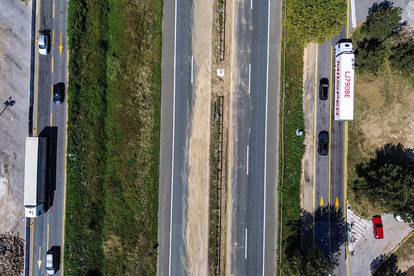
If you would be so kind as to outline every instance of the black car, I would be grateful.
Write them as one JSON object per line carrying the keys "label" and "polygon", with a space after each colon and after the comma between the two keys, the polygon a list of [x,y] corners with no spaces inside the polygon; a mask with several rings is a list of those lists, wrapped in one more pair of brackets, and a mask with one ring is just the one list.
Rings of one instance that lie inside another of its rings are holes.
{"label": "black car", "polygon": [[60,266],[60,246],[53,246],[52,248],[47,251],[46,257],[46,261],[45,265],[46,267],[46,271],[47,275],[53,275],[59,270]]}
{"label": "black car", "polygon": [[318,150],[319,154],[324,156],[328,155],[328,151],[329,135],[327,131],[320,131],[318,137]]}
{"label": "black car", "polygon": [[327,100],[328,96],[329,84],[329,80],[326,78],[322,78],[321,80],[320,78],[319,89],[319,96],[320,100]]}
{"label": "black car", "polygon": [[53,102],[57,104],[61,104],[64,102],[65,94],[65,84],[61,82],[56,84],[55,83],[53,90]]}

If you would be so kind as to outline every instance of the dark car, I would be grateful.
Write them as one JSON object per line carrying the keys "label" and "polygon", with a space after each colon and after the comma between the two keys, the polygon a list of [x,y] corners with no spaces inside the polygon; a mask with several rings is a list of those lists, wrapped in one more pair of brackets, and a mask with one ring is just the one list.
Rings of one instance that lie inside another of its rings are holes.
{"label": "dark car", "polygon": [[60,266],[60,247],[58,246],[53,246],[52,248],[47,251],[46,258],[46,263],[45,263],[47,275],[53,275],[59,270]]}
{"label": "dark car", "polygon": [[53,102],[57,104],[61,104],[64,102],[65,96],[65,84],[61,82],[56,84],[55,83],[53,90]]}
{"label": "dark car", "polygon": [[384,238],[383,229],[382,219],[381,216],[377,215],[375,217],[374,215],[372,219],[373,225],[373,231],[375,239],[382,239]]}
{"label": "dark car", "polygon": [[326,78],[322,78],[321,80],[320,78],[319,89],[319,96],[320,100],[327,100],[328,96],[329,84],[329,80]]}
{"label": "dark car", "polygon": [[328,151],[329,135],[327,131],[320,131],[318,137],[318,150],[319,154],[324,156],[327,155],[328,155]]}

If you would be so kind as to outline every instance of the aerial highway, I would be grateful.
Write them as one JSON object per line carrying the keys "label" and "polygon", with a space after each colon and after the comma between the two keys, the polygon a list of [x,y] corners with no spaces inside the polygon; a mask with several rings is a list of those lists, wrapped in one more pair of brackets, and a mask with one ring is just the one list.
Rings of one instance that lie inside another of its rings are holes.
{"label": "aerial highway", "polygon": [[193,88],[191,80],[191,61],[192,53],[191,44],[192,4],[190,0],[164,1],[162,75],[161,139],[160,160],[160,172],[159,227],[159,252],[157,268],[157,275],[186,275],[185,250],[186,246],[184,234],[185,226],[185,210],[187,199],[188,167],[187,146],[190,123],[190,109],[193,92]]}
{"label": "aerial highway", "polygon": [[233,112],[235,127],[234,163],[231,170],[232,180],[232,196],[233,200],[232,213],[232,230],[230,234],[232,241],[232,250],[230,270],[234,275],[275,275],[276,245],[276,220],[277,200],[276,196],[278,160],[278,118],[279,110],[281,18],[281,1],[260,1],[247,0],[234,2],[234,26],[236,49],[235,56],[236,64],[231,65],[238,69],[239,74],[234,81]]}
{"label": "aerial highway", "polygon": [[[47,136],[49,141],[48,172],[47,188],[50,201],[47,207],[47,211],[40,217],[32,219],[27,219],[26,236],[25,275],[46,275],[45,263],[46,253],[52,246],[60,246],[60,259],[63,260],[64,240],[65,194],[66,170],[65,171],[66,145],[67,97],[66,93],[63,104],[57,104],[53,102],[53,85],[62,81],[67,89],[67,55],[66,36],[67,0],[33,1],[34,16],[32,30],[32,43],[34,43],[34,51],[32,51],[32,72],[34,81],[30,94],[32,98],[33,107],[33,127],[31,131],[33,136]],[[48,31],[50,39],[50,52],[46,55],[39,55],[38,44],[40,31]],[[61,260],[59,271],[54,275],[60,275],[63,270],[63,264]]]}

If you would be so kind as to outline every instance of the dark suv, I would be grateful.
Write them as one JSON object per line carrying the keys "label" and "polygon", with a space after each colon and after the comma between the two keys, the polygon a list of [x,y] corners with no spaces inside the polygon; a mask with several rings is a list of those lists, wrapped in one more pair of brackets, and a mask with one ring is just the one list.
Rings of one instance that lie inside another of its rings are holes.
{"label": "dark suv", "polygon": [[320,100],[327,100],[328,96],[329,84],[329,80],[326,78],[322,78],[321,80],[320,78],[319,89],[319,96]]}
{"label": "dark suv", "polygon": [[318,137],[318,150],[319,154],[324,156],[328,155],[328,151],[329,135],[327,131],[320,131]]}
{"label": "dark suv", "polygon": [[56,84],[55,83],[53,90],[53,102],[57,104],[61,104],[64,102],[65,94],[65,84],[61,82]]}

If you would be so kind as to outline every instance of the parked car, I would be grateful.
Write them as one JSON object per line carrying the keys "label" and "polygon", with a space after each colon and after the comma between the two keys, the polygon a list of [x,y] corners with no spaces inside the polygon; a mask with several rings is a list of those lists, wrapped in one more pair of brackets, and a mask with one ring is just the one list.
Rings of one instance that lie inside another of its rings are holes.
{"label": "parked car", "polygon": [[322,78],[321,80],[320,78],[319,89],[319,96],[320,100],[327,100],[328,96],[329,86],[329,80],[326,78]]}
{"label": "parked car", "polygon": [[39,36],[38,46],[40,55],[48,55],[48,54],[50,50],[50,33],[47,31],[40,31]]}
{"label": "parked car", "polygon": [[318,137],[318,151],[320,155],[324,156],[328,155],[328,154],[329,135],[327,131],[320,131]]}
{"label": "parked car", "polygon": [[53,246],[52,248],[47,251],[46,258],[46,271],[48,275],[52,275],[56,273],[59,269],[60,265],[60,246]]}
{"label": "parked car", "polygon": [[61,104],[64,102],[65,96],[65,84],[62,82],[55,84],[53,88],[53,102],[57,104]]}
{"label": "parked car", "polygon": [[383,231],[383,227],[382,220],[381,216],[377,215],[375,217],[374,215],[372,219],[373,225],[373,231],[375,239],[383,239],[384,236]]}

